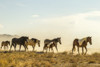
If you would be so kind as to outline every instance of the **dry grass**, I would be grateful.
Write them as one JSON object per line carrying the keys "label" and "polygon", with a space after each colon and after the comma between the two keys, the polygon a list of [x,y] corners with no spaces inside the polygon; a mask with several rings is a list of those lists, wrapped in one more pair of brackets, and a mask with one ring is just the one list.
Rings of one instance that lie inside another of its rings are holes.
{"label": "dry grass", "polygon": [[0,53],[0,67],[100,67],[100,55],[99,53],[95,53],[91,55],[76,55],[68,54],[67,52],[59,53],[44,53],[28,52],[7,52],[3,53],[4,52]]}

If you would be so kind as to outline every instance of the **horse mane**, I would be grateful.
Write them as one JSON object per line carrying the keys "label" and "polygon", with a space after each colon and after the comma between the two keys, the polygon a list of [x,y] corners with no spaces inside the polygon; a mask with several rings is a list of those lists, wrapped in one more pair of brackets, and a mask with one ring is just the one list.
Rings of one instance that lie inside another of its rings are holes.
{"label": "horse mane", "polygon": [[46,39],[43,41],[48,40],[52,40],[50,39]]}
{"label": "horse mane", "polygon": [[51,40],[53,41],[58,41],[59,38],[55,38],[53,39]]}
{"label": "horse mane", "polygon": [[24,40],[25,38],[25,40],[29,38],[27,36],[23,36],[18,39],[20,39]]}
{"label": "horse mane", "polygon": [[30,39],[33,40],[36,44],[37,39],[35,38]]}

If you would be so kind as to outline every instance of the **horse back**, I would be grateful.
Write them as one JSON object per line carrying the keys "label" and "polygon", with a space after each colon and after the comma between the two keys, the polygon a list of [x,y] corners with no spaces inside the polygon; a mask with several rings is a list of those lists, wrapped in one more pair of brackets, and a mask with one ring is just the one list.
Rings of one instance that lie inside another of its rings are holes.
{"label": "horse back", "polygon": [[46,39],[44,40],[44,44],[48,44],[53,40]]}
{"label": "horse back", "polygon": [[19,42],[18,38],[13,38],[12,41],[12,43],[18,43]]}
{"label": "horse back", "polygon": [[20,44],[24,45],[25,44],[25,40],[26,42],[28,38],[29,37],[23,36],[18,39],[20,43]]}
{"label": "horse back", "polygon": [[30,39],[36,43],[37,39],[34,38]]}
{"label": "horse back", "polygon": [[87,39],[88,38],[85,38],[78,40],[79,45],[82,46],[85,41],[86,43]]}
{"label": "horse back", "polygon": [[74,39],[73,44],[74,45],[78,45],[78,43],[79,39],[75,38],[77,39]]}

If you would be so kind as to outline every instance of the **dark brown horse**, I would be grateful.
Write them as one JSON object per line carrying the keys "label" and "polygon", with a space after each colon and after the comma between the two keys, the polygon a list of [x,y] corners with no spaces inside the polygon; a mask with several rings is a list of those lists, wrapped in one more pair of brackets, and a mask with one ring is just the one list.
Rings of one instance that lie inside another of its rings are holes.
{"label": "dark brown horse", "polygon": [[8,50],[8,44],[10,47],[10,41],[2,41],[1,46],[1,50],[4,45],[4,49],[7,47]]}
{"label": "dark brown horse", "polygon": [[51,48],[52,52],[54,52],[53,47],[55,47],[55,45],[53,41],[52,43],[50,43],[49,47],[48,45],[49,51],[49,53]]}
{"label": "dark brown horse", "polygon": [[55,47],[58,53],[57,43],[59,42],[61,45],[61,38],[55,38],[51,40],[49,39],[45,39],[44,42],[43,52],[45,48],[46,49],[51,42],[53,42]]}
{"label": "dark brown horse", "polygon": [[78,50],[77,48],[78,52],[79,54],[79,47],[82,47],[82,54],[84,54],[84,47],[86,50],[85,55],[87,52],[87,43],[89,42],[91,46],[92,44],[92,37],[87,37],[80,40],[78,39],[75,39],[73,42],[72,54],[75,49],[75,46],[77,46]]}
{"label": "dark brown horse", "polygon": [[47,52],[49,48],[49,53],[51,49],[53,53],[54,52],[53,47],[55,47],[55,44],[52,42],[48,44],[47,47],[44,48],[46,51]]}
{"label": "dark brown horse", "polygon": [[10,47],[10,51],[13,45],[14,48],[16,52],[16,46],[19,45],[19,51],[20,51],[22,45],[25,49],[26,52],[26,48],[27,48],[25,44],[25,40],[26,42],[28,38],[29,37],[23,36],[19,38],[14,38],[12,39],[12,43]]}
{"label": "dark brown horse", "polygon": [[55,44],[53,42],[49,45],[48,49],[49,47],[49,52],[51,48],[52,52],[54,52],[53,47],[55,47]]}

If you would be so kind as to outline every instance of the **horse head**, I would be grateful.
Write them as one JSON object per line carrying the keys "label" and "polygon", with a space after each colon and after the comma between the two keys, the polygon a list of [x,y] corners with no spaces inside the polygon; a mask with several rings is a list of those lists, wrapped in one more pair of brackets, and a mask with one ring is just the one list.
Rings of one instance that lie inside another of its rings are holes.
{"label": "horse head", "polygon": [[24,37],[25,39],[26,42],[28,38],[29,40],[29,37]]}
{"label": "horse head", "polygon": [[10,41],[8,41],[9,46],[10,45]]}
{"label": "horse head", "polygon": [[29,38],[25,36],[21,36],[23,37],[20,37],[20,40],[24,42],[28,40]]}
{"label": "horse head", "polygon": [[60,44],[62,44],[61,41],[61,37],[60,37],[58,38],[57,39]]}
{"label": "horse head", "polygon": [[92,37],[87,37],[87,42],[91,43],[89,44],[92,45]]}

